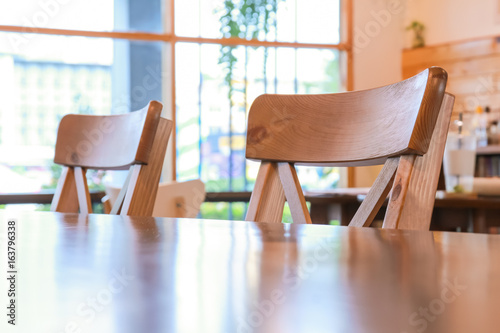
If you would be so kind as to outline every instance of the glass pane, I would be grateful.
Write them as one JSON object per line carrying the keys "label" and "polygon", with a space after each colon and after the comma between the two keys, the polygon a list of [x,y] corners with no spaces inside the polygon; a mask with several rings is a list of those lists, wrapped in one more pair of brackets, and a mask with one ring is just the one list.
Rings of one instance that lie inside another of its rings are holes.
{"label": "glass pane", "polygon": [[[0,174],[1,192],[7,193],[34,192],[49,188],[54,188],[61,169],[52,163],[58,123],[64,114],[73,113],[103,115],[113,113],[123,113],[143,107],[151,100],[161,100],[162,50],[162,43],[146,43],[94,38],[35,35],[25,47],[17,50],[8,43],[2,43],[10,38],[22,38],[20,34],[0,33],[0,101]],[[89,178],[92,186],[99,185],[103,174],[91,172]]]}
{"label": "glass pane", "polygon": [[[193,37],[200,37],[200,0],[175,0],[175,34],[180,36]],[[202,2],[208,2],[207,0]]]}
{"label": "glass pane", "polygon": [[[329,93],[345,91],[342,82],[340,74],[340,69],[339,52],[335,50],[298,49],[296,54],[297,60],[297,92],[300,94],[310,94]],[[338,168],[316,167],[307,167],[299,166],[297,169],[298,176],[302,186],[305,189],[317,189],[336,188],[339,181],[340,175]]]}
{"label": "glass pane", "polygon": [[340,40],[339,25],[340,27],[340,0],[296,0],[297,4],[296,11],[297,9],[297,34],[296,39],[298,42],[313,43],[338,44]]}
{"label": "glass pane", "polygon": [[339,43],[339,0],[273,0],[261,1],[239,0],[228,1],[224,0],[175,0],[176,34],[181,36],[214,38],[227,37],[236,37],[269,41],[316,43]]}
{"label": "glass pane", "polygon": [[[336,92],[343,90],[339,69],[339,52],[330,50],[251,47],[222,47],[218,45],[179,43],[176,48],[177,52],[176,56],[177,62],[176,75],[178,155],[177,170],[179,180],[200,178],[206,183],[207,191],[252,191],[259,164],[245,159],[246,122],[249,107],[255,98],[264,93],[313,93]],[[299,176],[305,187],[323,188],[335,186],[338,179],[338,170],[329,168],[299,168]]]}
{"label": "glass pane", "polygon": [[199,26],[202,28],[199,32],[199,36],[209,38],[217,38],[222,37],[221,30],[221,19],[224,13],[224,1],[218,0],[198,0],[200,11],[200,19]]}
{"label": "glass pane", "polygon": [[214,38],[227,37],[237,37],[249,39],[270,40],[276,40],[276,21],[277,1],[273,0],[258,2],[246,0],[236,0],[232,1],[218,0],[209,1],[207,0],[175,0],[176,30],[176,34],[181,36]]}
{"label": "glass pane", "polygon": [[288,48],[277,48],[277,56],[276,65],[277,71],[276,75],[277,77],[277,87],[276,91],[280,94],[293,94],[297,93],[297,84],[296,80],[297,76],[296,68],[296,49]]}
{"label": "glass pane", "polygon": [[4,1],[0,3],[0,21],[4,25],[14,25],[27,27],[28,31],[34,28],[49,28],[100,31],[132,31],[163,32],[163,1],[159,0],[148,1],[136,0],[76,0],[71,1],[65,0],[24,0],[22,1]]}
{"label": "glass pane", "polygon": [[340,69],[339,52],[336,50],[298,49],[296,54],[297,60],[297,71],[298,93],[303,94],[314,94],[323,93],[344,91],[340,74]]}
{"label": "glass pane", "polygon": [[176,91],[177,113],[176,123],[177,131],[176,143],[177,149],[177,173],[179,181],[199,178],[201,169],[200,158],[201,141],[200,112],[200,96],[199,92],[201,83],[200,68],[200,47],[198,44],[180,43],[176,47]]}
{"label": "glass pane", "polygon": [[297,29],[296,22],[296,0],[287,0],[285,1],[279,1],[278,4],[277,18],[276,19],[277,40],[283,42],[296,42],[296,33]]}

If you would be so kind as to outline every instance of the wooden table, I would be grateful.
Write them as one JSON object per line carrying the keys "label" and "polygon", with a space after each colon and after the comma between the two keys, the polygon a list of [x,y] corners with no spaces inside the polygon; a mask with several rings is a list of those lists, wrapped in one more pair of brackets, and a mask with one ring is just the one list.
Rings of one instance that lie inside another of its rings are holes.
{"label": "wooden table", "polygon": [[[443,191],[437,191],[431,227],[432,230],[447,231],[460,229],[466,231],[481,233],[487,233],[490,227],[500,227],[500,197],[484,196],[469,197],[445,196]],[[327,224],[332,220],[338,220],[341,225],[348,225],[370,188],[341,188],[332,190],[320,191],[305,191],[305,200],[310,203],[310,210],[311,218],[314,224]],[[248,202],[252,192],[211,192],[206,195],[206,202]],[[377,218],[383,219],[385,207],[383,207]]]}
{"label": "wooden table", "polygon": [[[437,191],[431,227],[434,230],[455,230],[458,226],[464,231],[472,231],[480,233],[487,233],[489,226],[500,226],[500,197],[484,196],[454,196],[446,195],[444,191]],[[347,225],[354,215],[364,198],[368,192],[369,188],[344,188],[324,191],[306,191],[305,195],[311,203],[311,215],[313,219],[313,223],[322,224],[327,224],[329,220],[338,219],[341,225]],[[383,212],[385,208],[382,208],[378,218],[383,218]]]}
{"label": "wooden table", "polygon": [[[185,219],[165,219],[50,213],[28,213],[17,216],[18,275],[17,330],[6,330],[6,316],[2,313],[1,332],[229,332],[317,332],[454,332],[497,332],[500,324],[500,236],[493,235],[383,230],[372,228],[353,228],[318,225],[296,225]],[[0,213],[3,264],[5,260],[5,226],[8,220],[4,213]],[[7,289],[6,279],[2,277],[0,285],[3,305]]]}
{"label": "wooden table", "polygon": [[[461,229],[486,234],[491,226],[500,227],[500,197],[445,197],[438,195],[443,192],[438,190],[431,229],[443,231]],[[305,198],[310,204],[310,212],[313,223],[318,224],[327,224],[332,219],[338,220],[341,225],[347,225],[352,218],[367,192],[368,188],[343,188],[329,191],[305,191]],[[48,191],[37,193],[13,194],[0,194],[0,204],[27,203],[40,203],[51,204],[53,193]],[[207,192],[205,202],[248,202],[252,192]],[[93,203],[100,203],[105,192],[91,192],[91,199]],[[378,216],[378,218],[383,218],[384,206]]]}

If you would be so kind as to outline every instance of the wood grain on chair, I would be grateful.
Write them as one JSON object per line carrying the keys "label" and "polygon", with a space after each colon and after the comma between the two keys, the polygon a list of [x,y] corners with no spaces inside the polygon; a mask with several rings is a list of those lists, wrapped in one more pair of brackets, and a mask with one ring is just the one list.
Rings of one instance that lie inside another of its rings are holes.
{"label": "wood grain on chair", "polygon": [[111,210],[112,213],[119,213],[123,215],[151,216],[160,178],[164,158],[168,141],[173,125],[171,121],[160,117],[163,104],[152,100],[146,107],[141,110],[124,114],[107,116],[79,115],[73,114],[64,116],[59,125],[56,145],[54,162],[64,166],[63,172],[58,184],[51,207],[51,211],[91,213],[90,198],[85,174],[87,169],[117,170],[122,169],[129,169],[129,174],[123,194]]}
{"label": "wood grain on chair", "polygon": [[[246,153],[247,159],[262,161],[246,219],[252,221],[281,222],[282,206],[286,198],[290,205],[294,222],[311,223],[294,165],[329,166],[353,166],[386,164],[351,223],[352,226],[368,226],[392,188],[391,196],[384,226],[392,228],[400,227],[422,229],[428,229],[430,221],[427,211],[434,205],[429,198],[434,196],[443,152],[454,97],[445,94],[447,74],[442,68],[432,67],[411,78],[388,86],[362,91],[332,94],[308,95],[262,95],[255,100],[249,112]],[[400,223],[412,214],[404,207],[409,200],[412,210],[421,209],[427,213],[416,215],[416,221]],[[418,184],[412,177],[419,178]]]}

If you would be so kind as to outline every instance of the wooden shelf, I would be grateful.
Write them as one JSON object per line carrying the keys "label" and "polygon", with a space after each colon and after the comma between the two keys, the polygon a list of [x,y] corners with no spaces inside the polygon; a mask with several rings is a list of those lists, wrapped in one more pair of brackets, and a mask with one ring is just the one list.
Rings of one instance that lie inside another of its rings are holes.
{"label": "wooden shelf", "polygon": [[489,146],[481,147],[477,147],[476,151],[476,155],[480,156],[483,155],[500,155],[500,145],[487,145]]}

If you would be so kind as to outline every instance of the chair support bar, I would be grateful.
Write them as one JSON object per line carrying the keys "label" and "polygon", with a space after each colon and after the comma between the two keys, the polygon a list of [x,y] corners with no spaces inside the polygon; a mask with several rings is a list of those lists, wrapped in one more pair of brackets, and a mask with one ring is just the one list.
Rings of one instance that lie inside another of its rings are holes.
{"label": "chair support bar", "polygon": [[386,198],[392,186],[395,174],[398,168],[400,157],[396,157],[392,158],[389,158],[384,165],[379,175],[351,221],[348,226],[361,227],[370,226],[373,220]]}
{"label": "chair support bar", "polygon": [[133,168],[133,164],[129,169],[126,179],[113,205],[113,207],[110,213],[112,215],[118,215],[120,212],[129,184]]}

